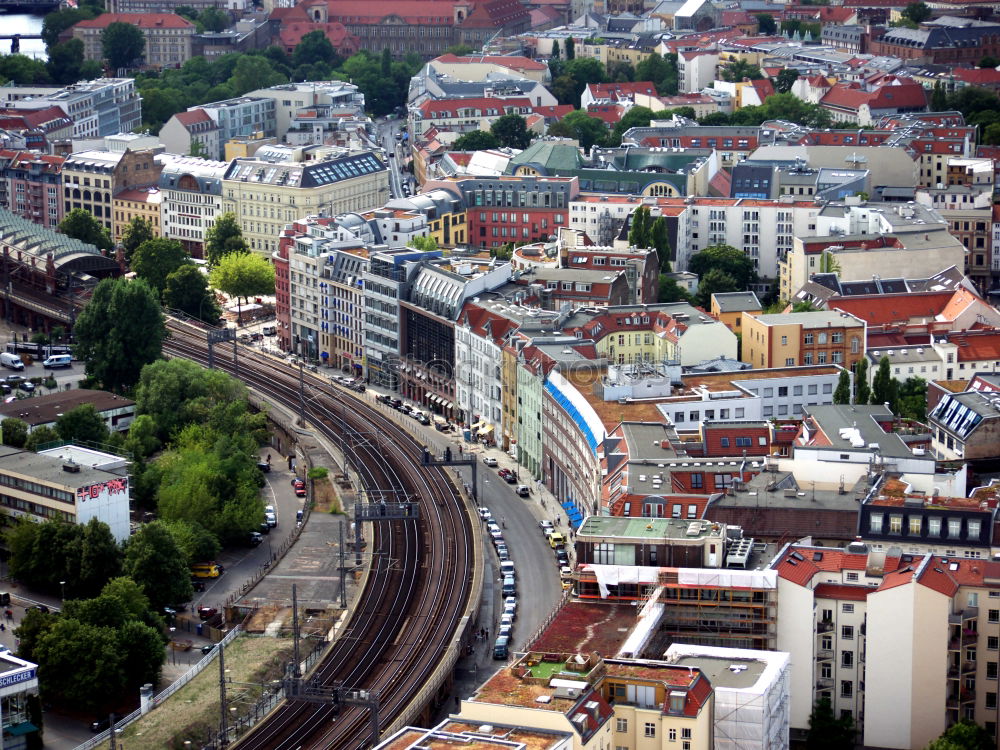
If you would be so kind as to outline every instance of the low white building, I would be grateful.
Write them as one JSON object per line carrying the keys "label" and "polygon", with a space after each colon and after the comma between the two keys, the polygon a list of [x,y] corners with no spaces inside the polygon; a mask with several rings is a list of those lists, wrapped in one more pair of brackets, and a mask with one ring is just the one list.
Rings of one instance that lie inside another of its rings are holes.
{"label": "low white building", "polygon": [[714,750],[786,750],[789,746],[789,682],[790,654],[782,652],[716,647],[673,643],[663,656],[669,664],[698,669],[709,678],[715,693]]}

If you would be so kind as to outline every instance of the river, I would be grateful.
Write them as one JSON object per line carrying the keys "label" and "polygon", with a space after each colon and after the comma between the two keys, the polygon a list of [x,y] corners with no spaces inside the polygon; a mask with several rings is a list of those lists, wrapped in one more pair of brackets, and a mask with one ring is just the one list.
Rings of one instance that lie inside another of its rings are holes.
{"label": "river", "polygon": [[[19,33],[24,34],[41,34],[43,16],[26,14],[1,14],[0,19],[0,26],[4,35]],[[24,55],[42,60],[47,59],[44,42],[40,39],[23,39],[20,44],[20,53]],[[10,54],[10,40],[0,40],[0,54]]]}

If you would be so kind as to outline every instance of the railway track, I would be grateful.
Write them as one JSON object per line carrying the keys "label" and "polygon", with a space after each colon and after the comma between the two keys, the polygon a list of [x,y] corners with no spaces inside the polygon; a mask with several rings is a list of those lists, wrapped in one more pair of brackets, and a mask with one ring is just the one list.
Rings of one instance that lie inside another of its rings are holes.
{"label": "railway track", "polygon": [[[443,469],[421,465],[423,447],[399,425],[339,387],[311,375],[307,379],[306,415],[319,431],[336,442],[347,429],[362,437],[352,442],[353,466],[364,489],[402,492],[419,501],[421,518],[375,524],[370,542],[371,566],[359,604],[340,636],[313,673],[320,686],[366,690],[379,696],[379,723],[385,729],[405,711],[430,680],[456,639],[473,585],[473,527],[461,501]],[[371,718],[368,708],[293,702],[284,704],[238,745],[241,749],[370,748]],[[241,346],[238,376],[250,387],[274,402],[291,405],[299,402],[299,375],[266,356]],[[165,354],[208,363],[205,332],[192,326],[170,322]],[[232,372],[233,363],[216,356],[217,367]]]}

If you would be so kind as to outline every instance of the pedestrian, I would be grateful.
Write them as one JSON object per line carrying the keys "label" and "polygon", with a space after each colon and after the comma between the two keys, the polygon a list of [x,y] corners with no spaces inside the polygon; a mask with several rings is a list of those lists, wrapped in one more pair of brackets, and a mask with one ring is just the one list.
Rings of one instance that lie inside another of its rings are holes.
{"label": "pedestrian", "polygon": [[269,453],[266,458],[266,461],[269,466],[271,463],[271,456]]}

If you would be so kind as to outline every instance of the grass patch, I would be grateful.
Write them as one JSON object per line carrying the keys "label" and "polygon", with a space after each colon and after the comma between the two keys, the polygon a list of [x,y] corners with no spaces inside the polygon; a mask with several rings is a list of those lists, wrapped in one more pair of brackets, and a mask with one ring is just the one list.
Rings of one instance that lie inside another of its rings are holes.
{"label": "grass patch", "polygon": [[[125,729],[122,734],[126,747],[166,748],[183,750],[185,740],[197,741],[205,739],[210,732],[218,730],[219,714],[218,663],[214,661],[196,677],[164,702]],[[282,678],[285,664],[292,658],[293,646],[291,638],[280,638],[240,636],[227,646],[225,652],[226,667],[233,683],[265,683]],[[227,703],[238,708],[234,717],[242,715],[261,695],[261,686],[232,684],[227,687]]]}
{"label": "grass patch", "polygon": [[325,477],[313,480],[313,508],[318,512],[325,512],[333,514],[342,514],[343,511],[338,494],[328,477]]}

